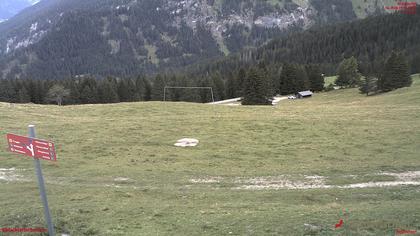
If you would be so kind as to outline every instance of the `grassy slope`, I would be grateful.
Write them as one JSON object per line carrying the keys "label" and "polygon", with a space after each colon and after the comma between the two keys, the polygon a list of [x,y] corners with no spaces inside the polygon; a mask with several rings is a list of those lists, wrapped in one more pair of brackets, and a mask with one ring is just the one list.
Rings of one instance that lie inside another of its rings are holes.
{"label": "grassy slope", "polygon": [[[25,135],[28,123],[36,124],[39,137],[54,140],[58,147],[58,164],[43,162],[52,213],[60,232],[69,231],[74,235],[300,235],[313,232],[304,227],[305,222],[323,227],[322,235],[340,235],[353,233],[357,235],[392,235],[395,228],[420,229],[419,187],[405,187],[357,189],[253,191],[233,190],[226,184],[203,185],[190,183],[189,179],[209,176],[240,177],[274,176],[288,174],[292,176],[309,175],[326,175],[339,184],[343,175],[368,175],[383,171],[420,170],[420,79],[418,75],[412,88],[401,89],[390,93],[371,97],[360,95],[356,89],[341,90],[317,94],[313,99],[283,102],[277,107],[233,107],[178,103],[140,103],[59,107],[53,106],[17,105],[13,108],[0,103],[0,134],[3,138],[7,131]],[[0,182],[0,227],[42,227],[42,212],[36,182]],[[6,152],[4,148],[0,148],[0,168],[24,169],[18,173],[34,181],[33,163],[29,160]],[[172,143],[183,137],[200,138],[200,146],[189,149],[175,148]],[[345,227],[337,232],[330,229],[337,223],[343,208],[349,209]],[[122,188],[103,187],[114,182],[115,177],[129,177],[132,183],[118,183]],[[0,138],[0,147],[6,147],[6,139]]]}
{"label": "grassy slope", "polygon": [[332,84],[334,85],[337,78],[337,76],[331,76],[329,77],[325,77],[325,87],[327,87],[331,84]]}

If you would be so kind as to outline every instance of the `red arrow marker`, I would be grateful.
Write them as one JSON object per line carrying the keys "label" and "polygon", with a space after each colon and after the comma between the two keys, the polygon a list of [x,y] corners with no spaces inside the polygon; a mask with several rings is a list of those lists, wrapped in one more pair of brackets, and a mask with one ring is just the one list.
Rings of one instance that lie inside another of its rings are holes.
{"label": "red arrow marker", "polygon": [[336,228],[341,228],[343,225],[344,222],[341,218],[338,224],[335,224],[335,228],[338,229]]}

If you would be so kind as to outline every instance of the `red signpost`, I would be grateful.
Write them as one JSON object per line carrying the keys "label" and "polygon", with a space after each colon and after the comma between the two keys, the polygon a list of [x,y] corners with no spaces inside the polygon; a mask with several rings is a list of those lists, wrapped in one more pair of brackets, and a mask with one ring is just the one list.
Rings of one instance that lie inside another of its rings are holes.
{"label": "red signpost", "polygon": [[11,134],[7,134],[7,138],[9,146],[9,150],[12,152],[21,154],[35,158],[47,160],[52,161],[56,161],[56,155],[54,143],[48,141],[32,138]]}
{"label": "red signpost", "polygon": [[48,226],[48,236],[55,236],[55,231],[48,205],[48,203],[42,171],[40,159],[52,161],[56,161],[56,155],[54,143],[44,140],[36,139],[35,130],[35,125],[28,125],[29,137],[22,136],[11,134],[7,134],[6,137],[8,141],[9,147],[9,151],[27,156],[32,157],[34,162],[40,191],[41,199],[44,207],[44,211],[46,222]]}

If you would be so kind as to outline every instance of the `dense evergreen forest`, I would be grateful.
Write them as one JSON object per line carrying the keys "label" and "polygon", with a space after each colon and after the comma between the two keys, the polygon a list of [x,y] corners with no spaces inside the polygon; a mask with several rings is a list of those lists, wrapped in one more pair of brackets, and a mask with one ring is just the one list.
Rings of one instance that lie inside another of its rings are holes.
{"label": "dense evergreen forest", "polygon": [[[220,74],[193,79],[182,75],[178,76],[157,75],[151,83],[149,78],[142,76],[124,79],[109,77],[105,79],[97,79],[90,77],[85,77],[73,79],[59,80],[8,79],[0,80],[0,102],[21,103],[56,104],[61,105],[107,103],[146,101],[162,101],[165,97],[165,101],[181,101],[206,103],[212,101],[212,98],[219,100],[238,97],[243,97],[242,105],[270,105],[273,97],[278,94],[285,95],[294,94],[302,90],[324,91],[324,77],[318,64],[302,65],[285,63],[280,70],[267,66],[263,61],[258,64],[247,69],[242,68],[235,74],[231,74],[223,80]],[[335,83],[342,87],[353,87],[360,86],[360,91],[366,94],[391,91],[395,89],[410,86],[412,82],[409,72],[409,65],[403,54],[399,52],[392,52],[384,66],[384,71],[378,74],[370,73],[364,74],[364,80],[359,70],[359,65],[355,57],[343,60],[338,69],[338,78]],[[165,86],[200,87],[213,87],[214,96],[208,90],[172,89],[165,90]]]}
{"label": "dense evergreen forest", "polygon": [[[276,94],[291,94],[303,90],[320,91],[324,89],[323,78],[324,74],[339,74],[338,85],[343,86],[361,86],[368,89],[367,93],[379,91],[389,91],[396,88],[410,85],[407,74],[420,71],[420,11],[416,15],[394,14],[374,17],[348,24],[342,24],[321,28],[315,28],[278,39],[256,50],[250,50],[218,61],[195,65],[180,73],[167,72],[156,76],[97,79],[91,76],[81,76],[75,79],[55,80],[17,79],[11,78],[0,81],[0,101],[11,102],[53,103],[64,104],[103,103],[138,101],[162,100],[164,86],[194,86],[213,87],[216,100],[220,100],[249,95],[258,89],[258,101],[264,103]],[[210,102],[211,98],[209,91],[196,91],[170,90],[167,95],[168,100],[179,101]],[[400,73],[403,81],[399,84],[391,79]],[[370,79],[362,86],[359,73]],[[345,71],[353,71],[348,77]],[[396,72],[389,68],[396,67]],[[351,75],[354,71],[358,71],[355,75]]]}
{"label": "dense evergreen forest", "polygon": [[365,72],[372,71],[381,71],[385,60],[393,50],[402,51],[407,57],[412,73],[420,72],[420,9],[418,5],[417,14],[413,15],[399,13],[370,17],[366,19],[323,27],[314,27],[305,31],[291,34],[274,40],[259,48],[246,50],[240,53],[216,61],[194,65],[188,68],[186,72],[197,75],[216,72],[225,75],[244,67],[257,64],[260,60],[275,68],[281,68],[282,63],[315,64],[319,64],[323,73],[327,75],[335,75],[340,61],[353,56],[359,61],[361,71]]}
{"label": "dense evergreen forest", "polygon": [[255,48],[276,37],[295,31],[300,31],[312,25],[324,25],[328,23],[346,22],[357,19],[351,0],[313,0],[309,1],[291,0],[163,0],[44,0],[9,21],[0,24],[0,78],[61,79],[78,75],[88,75],[105,78],[109,76],[124,77],[157,73],[168,68],[176,70],[203,60],[219,58],[229,54],[239,52],[245,48]]}
{"label": "dense evergreen forest", "polygon": [[[8,79],[0,80],[0,101],[4,102],[19,103],[56,104],[62,105],[128,102],[143,101],[162,101],[164,97],[164,86],[182,86],[187,87],[196,86],[213,88],[215,101],[242,96],[255,89],[246,86],[255,82],[259,83],[259,93],[268,98],[278,93],[287,94],[299,90],[310,89],[314,91],[323,91],[324,80],[318,68],[314,65],[310,66],[288,65],[290,73],[295,77],[271,76],[270,70],[262,63],[248,70],[242,69],[224,80],[220,74],[191,79],[185,76],[167,75],[158,75],[152,79],[142,76],[135,78],[124,78],[124,79],[109,77],[105,79],[97,79],[90,77],[60,80],[14,79]],[[213,101],[209,90],[198,90],[176,89],[178,90],[167,90],[166,99],[170,101],[184,101],[205,103]]]}

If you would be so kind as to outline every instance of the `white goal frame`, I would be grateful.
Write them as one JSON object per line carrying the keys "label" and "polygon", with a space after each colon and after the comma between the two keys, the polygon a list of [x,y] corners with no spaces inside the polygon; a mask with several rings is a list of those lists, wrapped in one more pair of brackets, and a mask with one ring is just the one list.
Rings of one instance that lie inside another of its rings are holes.
{"label": "white goal frame", "polygon": [[205,89],[210,90],[211,94],[212,101],[214,104],[215,100],[214,97],[213,88],[211,87],[188,87],[172,86],[165,86],[164,89],[164,97],[163,101],[166,102],[166,91],[169,89]]}

